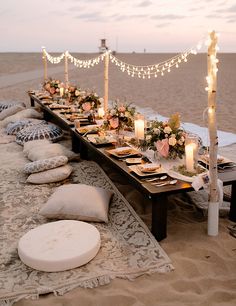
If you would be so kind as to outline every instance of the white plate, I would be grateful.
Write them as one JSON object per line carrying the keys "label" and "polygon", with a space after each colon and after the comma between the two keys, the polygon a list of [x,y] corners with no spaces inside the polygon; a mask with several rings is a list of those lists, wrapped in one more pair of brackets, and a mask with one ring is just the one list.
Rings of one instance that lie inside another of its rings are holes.
{"label": "white plate", "polygon": [[[217,165],[221,165],[223,164],[230,163],[233,161],[220,155],[217,155]],[[199,161],[203,162],[204,164],[209,165],[209,156],[208,154],[206,155],[200,155],[199,157]]]}
{"label": "white plate", "polygon": [[98,125],[86,125],[86,126],[75,129],[81,134],[82,134],[92,131],[96,131],[98,129]]}
{"label": "white plate", "polygon": [[140,177],[144,177],[151,176],[159,174],[163,174],[167,173],[166,169],[165,169],[161,166],[160,168],[155,170],[156,171],[150,172],[145,172],[145,173],[141,171],[139,165],[132,165],[127,167],[133,172]]}
{"label": "white plate", "polygon": [[92,143],[96,145],[100,145],[114,143],[116,142],[116,139],[112,138],[114,137],[106,136],[107,137],[95,135],[95,137],[93,133],[93,136],[87,135],[88,140]]}
{"label": "white plate", "polygon": [[[135,155],[140,154],[140,152],[130,147],[121,147],[119,148],[107,150],[106,151],[110,154],[118,158],[123,158]],[[126,153],[126,152],[124,151],[128,150],[130,151]],[[124,154],[120,154],[123,152],[124,152]]]}
{"label": "white plate", "polygon": [[142,158],[128,158],[124,160],[126,161],[125,162],[128,164],[141,164],[142,162]]}

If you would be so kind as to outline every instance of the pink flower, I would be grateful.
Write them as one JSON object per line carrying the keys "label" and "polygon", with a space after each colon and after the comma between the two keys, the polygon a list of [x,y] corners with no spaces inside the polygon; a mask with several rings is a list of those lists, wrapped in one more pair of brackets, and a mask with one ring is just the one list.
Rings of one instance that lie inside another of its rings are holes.
{"label": "pink flower", "polygon": [[111,128],[115,129],[118,128],[119,124],[119,120],[118,117],[114,117],[109,120],[109,121]]}
{"label": "pink flower", "polygon": [[47,91],[50,91],[50,84],[48,83],[44,86]]}
{"label": "pink flower", "polygon": [[49,92],[51,93],[49,94],[53,94],[51,95],[55,94],[56,91],[54,87],[53,87],[51,88],[50,88]]}
{"label": "pink flower", "polygon": [[90,111],[91,109],[91,104],[88,102],[86,102],[82,104],[82,107],[84,111]]}
{"label": "pink flower", "polygon": [[163,157],[168,157],[169,151],[169,146],[168,139],[161,139],[163,140],[158,140],[155,144],[156,147],[159,154]]}
{"label": "pink flower", "polygon": [[125,108],[122,104],[118,109],[119,112],[125,112],[126,109]]}

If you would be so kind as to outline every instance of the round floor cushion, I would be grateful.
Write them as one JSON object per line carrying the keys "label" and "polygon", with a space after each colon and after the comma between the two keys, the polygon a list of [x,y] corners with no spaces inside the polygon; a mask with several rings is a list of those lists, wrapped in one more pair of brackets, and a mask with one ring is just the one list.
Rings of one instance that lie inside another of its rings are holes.
{"label": "round floor cushion", "polygon": [[63,132],[61,128],[53,124],[39,124],[31,126],[21,129],[16,135],[16,142],[21,145],[22,145],[26,142],[34,140],[43,139],[47,139],[52,141],[55,142],[61,139],[63,135]]}
{"label": "round floor cushion", "polygon": [[96,227],[86,222],[71,220],[62,220],[41,225],[31,230],[21,237],[18,244],[18,254],[23,263],[34,269],[47,272],[57,272],[72,269],[78,267],[87,263],[95,257],[99,250],[101,241],[100,238],[100,234]]}

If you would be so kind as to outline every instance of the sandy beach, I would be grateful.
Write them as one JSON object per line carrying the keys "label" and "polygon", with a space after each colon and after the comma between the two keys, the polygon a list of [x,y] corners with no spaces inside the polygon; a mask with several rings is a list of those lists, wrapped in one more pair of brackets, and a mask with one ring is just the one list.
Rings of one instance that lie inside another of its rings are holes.
{"label": "sandy beach", "polygon": [[[47,306],[63,306],[91,305],[102,306],[139,306],[143,305],[178,306],[231,306],[236,305],[236,239],[230,235],[227,226],[234,224],[229,221],[226,214],[220,218],[219,227],[219,234],[216,238],[207,235],[207,216],[192,204],[193,197],[198,201],[205,196],[195,194],[191,197],[187,198],[190,202],[186,204],[186,198],[181,197],[171,199],[168,215],[168,237],[159,243],[171,259],[175,270],[171,273],[146,275],[139,277],[133,281],[118,279],[113,280],[110,284],[92,289],[77,288],[62,296],[45,295],[36,300],[22,300],[14,304],[20,306]],[[118,70],[114,65],[110,64],[109,75],[109,100],[119,99],[121,101],[132,102],[141,107],[151,107],[156,112],[167,117],[176,112],[180,113],[182,121],[189,122],[204,126],[203,112],[207,105],[207,98],[205,77],[207,73],[207,54],[200,54],[192,57],[178,69],[174,69],[164,76],[147,80],[132,78]],[[0,53],[0,101],[16,101],[25,102],[29,107],[29,98],[27,94],[28,89],[38,89],[43,80],[43,69],[41,53]],[[218,129],[236,134],[235,118],[236,110],[236,91],[235,87],[236,71],[236,54],[219,54],[219,73],[217,97],[218,105],[217,113],[218,121]],[[99,95],[103,96],[103,63],[91,69],[79,69],[70,64],[69,69],[69,79],[71,83],[79,86],[84,89],[94,89]],[[127,186],[118,175],[113,172],[110,176],[144,221],[150,226],[150,207],[143,200],[142,195]],[[138,65],[152,64],[170,58],[172,54],[118,54],[116,56],[126,62]],[[49,70],[48,75],[54,78],[63,80],[63,64],[55,65],[48,64]],[[236,162],[236,143],[228,147],[220,148],[220,152]],[[94,57],[98,54],[72,54],[81,59]]]}

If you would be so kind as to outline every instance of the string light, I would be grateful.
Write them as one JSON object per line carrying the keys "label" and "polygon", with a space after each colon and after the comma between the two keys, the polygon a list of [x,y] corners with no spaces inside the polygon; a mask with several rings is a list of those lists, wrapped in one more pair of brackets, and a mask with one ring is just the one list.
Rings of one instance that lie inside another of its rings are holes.
{"label": "string light", "polygon": [[[198,50],[200,50],[204,42],[199,42],[195,48],[190,48],[189,50],[179,54],[171,58],[161,62],[150,65],[141,66],[139,65],[133,65],[122,61],[115,56],[111,54],[111,50],[107,50],[106,52],[101,54],[95,58],[90,59],[86,60],[82,60],[74,57],[67,51],[67,53],[63,53],[58,57],[53,57],[43,48],[44,55],[52,64],[56,64],[60,63],[62,59],[66,56],[70,61],[72,63],[77,67],[82,68],[90,68],[98,64],[104,60],[105,56],[109,55],[109,60],[115,65],[123,72],[126,72],[129,76],[134,77],[142,78],[143,79],[155,77],[155,78],[159,75],[164,76],[164,72],[166,71],[170,73],[172,68],[178,68],[183,62],[187,62],[190,55],[196,55]],[[210,42],[209,37],[207,40],[207,44],[211,43]],[[217,67],[215,67],[214,71],[217,72]]]}
{"label": "string light", "polygon": [[189,55],[196,55],[198,49],[199,51],[202,47],[203,43],[199,42],[196,47],[175,56],[162,62],[151,65],[141,66],[129,64],[119,59],[110,53],[110,62],[119,67],[122,72],[125,72],[133,77],[136,77],[146,79],[146,78],[151,79],[149,78],[154,77],[156,78],[160,73],[162,77],[163,76],[165,71],[170,72],[173,67],[175,68],[179,68],[179,65],[184,62],[187,62],[188,60]]}
{"label": "string light", "polygon": [[[66,56],[76,67],[83,68],[90,68],[98,64],[102,61],[103,61],[106,55],[106,53],[104,53],[95,58],[86,60],[81,60],[74,57],[67,51],[59,56],[58,57],[54,57],[51,55],[43,48],[43,56],[46,56],[47,60],[51,63],[53,64],[57,64],[61,62],[62,59]],[[111,51],[107,51],[108,53]]]}

